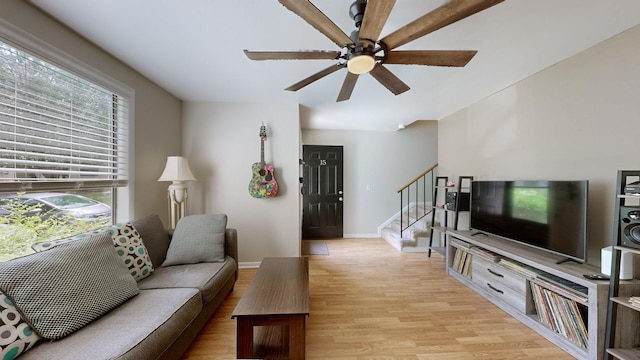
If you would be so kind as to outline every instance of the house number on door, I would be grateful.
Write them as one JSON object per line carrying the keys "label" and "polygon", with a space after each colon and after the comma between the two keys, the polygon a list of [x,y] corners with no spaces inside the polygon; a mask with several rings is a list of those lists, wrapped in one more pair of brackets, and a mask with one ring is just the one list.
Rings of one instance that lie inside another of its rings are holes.
{"label": "house number on door", "polygon": [[326,160],[321,159],[320,162],[320,166],[326,166],[327,164]]}

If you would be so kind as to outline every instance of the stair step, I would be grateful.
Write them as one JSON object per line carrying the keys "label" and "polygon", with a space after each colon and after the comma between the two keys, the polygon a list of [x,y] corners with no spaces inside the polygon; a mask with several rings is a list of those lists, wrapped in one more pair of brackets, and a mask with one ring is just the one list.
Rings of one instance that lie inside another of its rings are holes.
{"label": "stair step", "polygon": [[397,234],[396,237],[400,238],[413,240],[419,237],[429,237],[430,235],[430,229],[407,229],[402,232],[402,233],[396,229],[386,228],[390,233]]}
{"label": "stair step", "polygon": [[418,212],[417,214],[414,212],[409,213],[411,214],[403,214],[402,219],[403,217],[403,221],[408,221],[406,220],[414,221],[418,218],[424,218],[429,216],[431,214],[428,212]]}
{"label": "stair step", "polygon": [[405,239],[406,240],[402,240],[402,245],[403,252],[405,248],[410,247],[416,247],[417,245],[417,240]]}
{"label": "stair step", "polygon": [[[413,225],[418,223],[419,224],[429,224],[431,223],[430,219],[424,218],[418,220],[412,219],[409,221],[408,221],[404,219],[403,218],[402,225],[406,227],[409,224]],[[399,225],[400,224],[400,220],[394,220],[395,223],[396,221]]]}
{"label": "stair step", "polygon": [[388,228],[384,228],[383,230],[382,228],[381,235],[383,239],[384,239],[391,245],[399,251],[402,251],[402,240],[399,235],[399,233],[392,230]]}
{"label": "stair step", "polygon": [[[432,206],[412,205],[408,212],[402,213],[402,226],[407,226],[407,224],[412,224],[401,233],[401,222],[399,217],[390,223],[381,230],[381,236],[395,248],[400,251],[409,252],[428,252],[428,238],[430,235],[430,230],[431,218],[430,213]],[[416,221],[416,208],[417,214],[420,219]]]}

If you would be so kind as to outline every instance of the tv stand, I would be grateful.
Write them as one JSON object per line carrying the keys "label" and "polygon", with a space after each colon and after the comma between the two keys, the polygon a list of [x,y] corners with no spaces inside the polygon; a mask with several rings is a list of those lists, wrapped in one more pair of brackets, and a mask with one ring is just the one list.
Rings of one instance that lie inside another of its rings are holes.
{"label": "tv stand", "polygon": [[[586,279],[582,274],[589,273],[599,273],[600,268],[587,264],[568,262],[557,263],[565,259],[558,255],[486,234],[481,237],[475,236],[475,232],[449,229],[445,232],[447,236],[446,257],[446,269],[447,273],[573,356],[578,359],[599,360],[603,358],[605,321],[607,309],[608,281]],[[620,291],[626,293],[640,288],[640,282],[636,280],[621,282]]]}
{"label": "tv stand", "polygon": [[480,231],[476,231],[472,233],[471,232],[471,236],[482,235],[487,236],[489,235],[485,233]]}
{"label": "tv stand", "polygon": [[576,260],[571,258],[566,257],[564,258],[557,261],[556,260],[556,264],[560,265],[561,264],[572,261],[578,263],[578,264],[582,264],[582,263]]}

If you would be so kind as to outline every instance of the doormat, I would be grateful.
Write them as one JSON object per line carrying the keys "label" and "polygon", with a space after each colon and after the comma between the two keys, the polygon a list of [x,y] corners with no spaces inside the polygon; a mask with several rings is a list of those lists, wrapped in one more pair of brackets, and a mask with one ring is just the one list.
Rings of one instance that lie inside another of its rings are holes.
{"label": "doormat", "polygon": [[329,255],[328,248],[326,242],[322,240],[302,240],[302,255]]}

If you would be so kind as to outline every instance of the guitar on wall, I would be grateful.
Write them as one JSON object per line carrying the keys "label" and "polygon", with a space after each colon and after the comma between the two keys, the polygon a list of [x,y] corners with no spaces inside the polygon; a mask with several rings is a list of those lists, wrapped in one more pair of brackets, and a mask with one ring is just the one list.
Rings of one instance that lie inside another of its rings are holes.
{"label": "guitar on wall", "polygon": [[261,150],[261,162],[252,164],[252,171],[253,175],[248,187],[250,195],[256,198],[261,198],[276,197],[278,190],[278,185],[274,176],[274,169],[272,165],[266,165],[264,158],[264,143],[267,137],[266,128],[263,124],[260,128]]}

